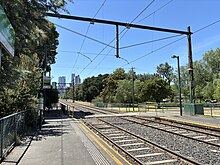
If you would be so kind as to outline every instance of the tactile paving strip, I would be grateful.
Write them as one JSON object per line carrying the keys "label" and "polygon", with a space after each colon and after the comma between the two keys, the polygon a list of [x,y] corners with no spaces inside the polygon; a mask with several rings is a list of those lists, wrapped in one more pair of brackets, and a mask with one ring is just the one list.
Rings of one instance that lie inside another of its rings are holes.
{"label": "tactile paving strip", "polygon": [[90,139],[85,133],[78,125],[73,123],[74,122],[70,122],[72,127],[74,128],[77,134],[81,139],[84,145],[91,156],[93,160],[94,160],[97,165],[110,165],[110,163],[108,161],[96,147],[92,142]]}

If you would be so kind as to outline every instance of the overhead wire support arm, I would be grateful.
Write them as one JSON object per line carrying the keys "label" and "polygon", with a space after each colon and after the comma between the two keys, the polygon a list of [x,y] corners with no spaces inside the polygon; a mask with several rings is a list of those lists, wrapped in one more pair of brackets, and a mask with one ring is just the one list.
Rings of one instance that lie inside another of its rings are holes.
{"label": "overhead wire support arm", "polygon": [[119,27],[120,26],[116,25],[116,57],[119,58]]}
{"label": "overhead wire support arm", "polygon": [[[135,24],[131,24],[123,22],[112,21],[99,19],[85,17],[81,17],[68,15],[56,14],[50,13],[46,13],[45,16],[60,18],[76,20],[89,22],[98,23],[113,25],[115,25],[127,27],[137,28],[141,29],[145,29],[157,31],[166,32],[172,33],[181,34],[189,35],[189,32],[187,31],[175,30],[163,28],[154,27],[142,25]],[[192,34],[191,31],[190,34]]]}

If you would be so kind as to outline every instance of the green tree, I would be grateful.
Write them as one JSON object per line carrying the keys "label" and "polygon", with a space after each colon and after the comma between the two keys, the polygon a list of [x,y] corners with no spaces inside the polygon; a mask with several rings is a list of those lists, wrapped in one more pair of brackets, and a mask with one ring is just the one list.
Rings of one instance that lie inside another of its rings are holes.
{"label": "green tree", "polygon": [[130,103],[132,98],[132,92],[131,94],[132,86],[132,82],[128,80],[124,79],[126,80],[119,80],[118,83],[116,91],[115,98],[118,101],[116,102],[123,103]]}
{"label": "green tree", "polygon": [[215,86],[213,82],[211,82],[207,83],[207,84],[204,88],[204,98],[207,99],[213,99],[213,95],[215,90]]}
{"label": "green tree", "polygon": [[171,97],[173,94],[172,95],[172,90],[170,86],[165,80],[158,78],[157,78],[150,81],[146,81],[142,84],[141,97],[143,101],[157,101],[155,102],[160,103],[162,100],[163,99]]}
{"label": "green tree", "polygon": [[213,93],[213,98],[219,101],[220,99],[220,81],[218,81],[217,85]]}
{"label": "green tree", "polygon": [[47,89],[45,90],[45,94],[46,104],[45,102],[46,107],[50,108],[52,105],[53,104],[58,103],[59,97],[58,98],[58,93],[59,93],[57,89],[50,88],[52,89]]}
{"label": "green tree", "polygon": [[220,67],[219,62],[220,64],[220,48],[217,48],[215,51],[213,50],[208,51],[208,52],[203,55],[203,60],[206,68],[208,72],[209,73],[213,75],[211,77],[215,78],[219,78],[219,73]]}
{"label": "green tree", "polygon": [[170,84],[173,78],[173,69],[166,61],[163,65],[163,63],[158,66],[157,65],[157,70],[156,72],[164,79],[169,83],[167,84]]}
{"label": "green tree", "polygon": [[123,80],[127,78],[127,74],[126,74],[124,69],[120,68],[117,69],[111,74],[103,80],[103,87],[104,87],[100,95],[100,96],[103,100],[103,102],[114,102],[114,98],[115,96],[118,83],[119,80]]}
{"label": "green tree", "polygon": [[104,79],[108,77],[108,74],[102,75],[101,74],[96,77],[95,76],[87,78],[83,81],[81,89],[83,90],[78,90],[84,93],[79,94],[84,96],[83,101],[87,101],[89,102],[100,94],[104,87]]}
{"label": "green tree", "polygon": [[83,84],[78,84],[76,85],[75,86],[75,98],[76,100],[80,100],[83,101]]}

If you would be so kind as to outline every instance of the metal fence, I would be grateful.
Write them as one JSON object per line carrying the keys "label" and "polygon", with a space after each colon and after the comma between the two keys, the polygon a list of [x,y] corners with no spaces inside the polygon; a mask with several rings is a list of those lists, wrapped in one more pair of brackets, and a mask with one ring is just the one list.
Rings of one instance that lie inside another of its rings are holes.
{"label": "metal fence", "polygon": [[0,158],[1,160],[5,157],[8,152],[16,143],[17,137],[21,137],[27,130],[27,120],[28,116],[30,113],[30,111],[25,111],[17,113],[5,117],[0,119]]}

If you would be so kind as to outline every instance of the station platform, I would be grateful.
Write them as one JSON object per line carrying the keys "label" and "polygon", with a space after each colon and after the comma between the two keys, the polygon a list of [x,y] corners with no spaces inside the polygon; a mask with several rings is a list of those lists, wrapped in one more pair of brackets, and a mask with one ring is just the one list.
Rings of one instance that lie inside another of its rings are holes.
{"label": "station platform", "polygon": [[216,116],[212,116],[196,115],[189,115],[183,114],[182,117],[177,109],[177,111],[169,110],[164,110],[166,111],[150,112],[139,112],[138,116],[139,115],[142,116],[146,116],[155,117],[158,119],[163,119],[171,121],[174,121],[182,123],[186,123],[194,125],[198,125],[201,126],[215,129],[220,131],[220,117]]}
{"label": "station platform", "polygon": [[11,165],[15,164],[24,165],[31,165],[29,164],[38,165],[78,165],[114,165],[119,164],[123,165],[129,164],[125,158],[124,158],[112,148],[96,135],[86,128],[85,125],[77,120],[71,119],[66,116],[61,114],[60,111],[51,111],[50,114],[52,115],[47,115],[46,122],[43,126],[41,131],[34,135],[27,137],[25,141],[22,141],[21,145],[15,147],[2,163],[2,165]]}

